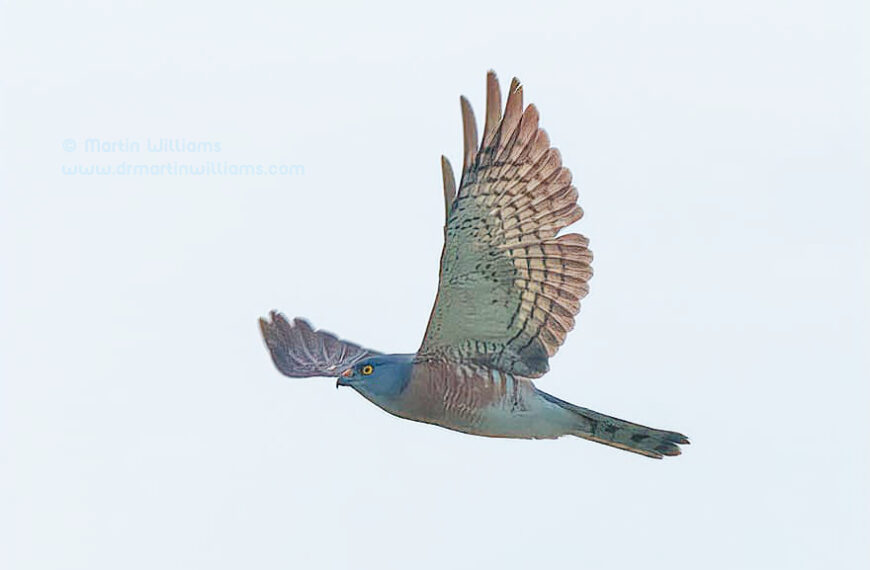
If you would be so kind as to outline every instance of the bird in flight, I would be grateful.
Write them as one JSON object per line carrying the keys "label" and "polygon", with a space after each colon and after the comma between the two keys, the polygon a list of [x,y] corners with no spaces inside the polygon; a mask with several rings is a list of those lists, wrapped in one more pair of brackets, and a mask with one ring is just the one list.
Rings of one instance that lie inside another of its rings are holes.
{"label": "bird in flight", "polygon": [[531,439],[549,439],[572,435],[653,458],[680,454],[679,445],[690,443],[681,433],[650,428],[580,407],[539,390],[532,381],[549,371],[548,359],[559,349],[573,325],[592,274],[588,240],[578,233],[557,234],[583,216],[571,175],[540,125],[536,106],[523,107],[523,88],[517,79],[512,80],[502,115],[501,91],[494,71],[487,74],[485,124],[480,141],[474,116],[467,98],[461,97],[464,149],[460,182],[457,188],[451,165],[445,157],[441,159],[446,218],[438,291],[422,343],[416,354],[385,354],[345,341],[298,318],[290,321],[276,311],[260,321],[262,334],[277,370],[290,377],[336,376],[338,386],[348,386],[379,407],[396,416],[480,436]]}

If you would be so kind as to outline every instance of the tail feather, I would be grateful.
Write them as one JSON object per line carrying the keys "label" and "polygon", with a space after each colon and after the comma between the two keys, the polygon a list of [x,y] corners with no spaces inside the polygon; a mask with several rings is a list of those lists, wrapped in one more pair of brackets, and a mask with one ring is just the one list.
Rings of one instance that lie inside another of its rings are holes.
{"label": "tail feather", "polygon": [[578,427],[572,434],[582,438],[653,458],[660,459],[664,456],[675,456],[681,453],[679,446],[690,443],[687,437],[681,433],[656,429],[623,420],[580,407],[545,393],[540,392],[545,399],[582,417]]}

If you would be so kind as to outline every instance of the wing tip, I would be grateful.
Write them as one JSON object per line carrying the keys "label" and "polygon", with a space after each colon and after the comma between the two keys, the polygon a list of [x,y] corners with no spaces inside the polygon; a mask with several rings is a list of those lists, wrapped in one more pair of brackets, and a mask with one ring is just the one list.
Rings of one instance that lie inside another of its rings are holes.
{"label": "wing tip", "polygon": [[523,89],[523,85],[521,81],[517,77],[513,77],[511,81],[510,88],[509,87],[510,93],[520,93],[521,95]]}
{"label": "wing tip", "polygon": [[275,331],[283,324],[287,324],[287,321],[283,314],[276,310],[271,310],[266,317],[259,317],[258,321],[262,333],[265,339],[268,341],[269,337],[274,335]]}
{"label": "wing tip", "polygon": [[451,209],[457,193],[456,184],[452,166],[446,156],[442,155],[441,160],[442,177],[445,206],[445,219],[449,217]]}
{"label": "wing tip", "polygon": [[468,99],[463,94],[460,98],[461,111],[463,126],[463,143],[464,148],[463,155],[463,166],[462,170],[463,174],[467,172],[473,164],[475,159],[478,141],[477,127],[473,109]]}
{"label": "wing tip", "polygon": [[258,322],[262,338],[266,343],[267,347],[270,347],[270,339],[272,332],[272,324],[263,317],[259,317]]}

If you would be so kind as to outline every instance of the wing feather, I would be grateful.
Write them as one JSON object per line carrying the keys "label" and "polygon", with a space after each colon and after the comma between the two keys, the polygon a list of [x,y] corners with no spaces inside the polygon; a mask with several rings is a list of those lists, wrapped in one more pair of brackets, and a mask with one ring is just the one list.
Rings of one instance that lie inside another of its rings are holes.
{"label": "wing feather", "polygon": [[[464,148],[461,182],[452,202],[448,207],[438,293],[419,355],[480,363],[517,375],[536,377],[548,371],[548,358],[556,352],[572,328],[583,297],[588,293],[592,257],[586,238],[578,234],[558,235],[561,230],[583,216],[569,169],[563,167],[560,152],[550,146],[549,136],[539,126],[539,112],[533,104],[523,109],[523,88],[516,78],[511,83],[502,116],[500,91],[495,73],[487,73],[487,105],[484,128],[479,150],[473,112],[466,98],[461,98]],[[450,194],[445,173],[445,197]]]}
{"label": "wing feather", "polygon": [[463,95],[460,100],[462,114],[464,151],[463,152],[463,173],[468,171],[472,166],[475,159],[478,141],[476,122],[472,108],[468,100]]}
{"label": "wing feather", "polygon": [[442,177],[445,205],[445,218],[449,217],[451,207],[456,195],[456,185],[452,167],[448,159],[442,155],[441,159]]}
{"label": "wing feather", "polygon": [[363,359],[381,353],[363,348],[356,344],[341,340],[331,333],[321,330],[314,330],[305,319],[295,318],[290,322],[280,313],[272,311],[269,319],[260,318],[260,326],[262,334],[275,365],[284,374],[291,377],[310,377],[314,376],[337,377],[342,371]]}

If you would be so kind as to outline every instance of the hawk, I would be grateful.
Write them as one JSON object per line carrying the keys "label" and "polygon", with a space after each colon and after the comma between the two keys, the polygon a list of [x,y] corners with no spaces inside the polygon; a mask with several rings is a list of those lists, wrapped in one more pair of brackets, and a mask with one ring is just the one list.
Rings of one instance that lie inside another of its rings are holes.
{"label": "hawk", "polygon": [[420,349],[415,354],[385,354],[345,341],[298,318],[289,321],[277,311],[259,322],[263,337],[277,369],[289,377],[336,376],[338,386],[348,386],[379,407],[396,416],[479,436],[532,439],[549,439],[572,435],[656,459],[680,454],[679,445],[690,443],[681,433],[655,429],[598,413],[562,400],[538,389],[532,381],[548,372],[548,363],[573,327],[592,274],[592,255],[585,237],[576,233],[558,234],[583,216],[571,175],[539,123],[539,112],[533,104],[523,108],[523,87],[513,78],[502,114],[501,91],[494,71],[487,74],[485,118],[482,137],[478,137],[477,125],[469,101],[461,96],[464,148],[460,182],[457,188],[451,165],[445,157],[441,159],[446,218],[437,295]]}

